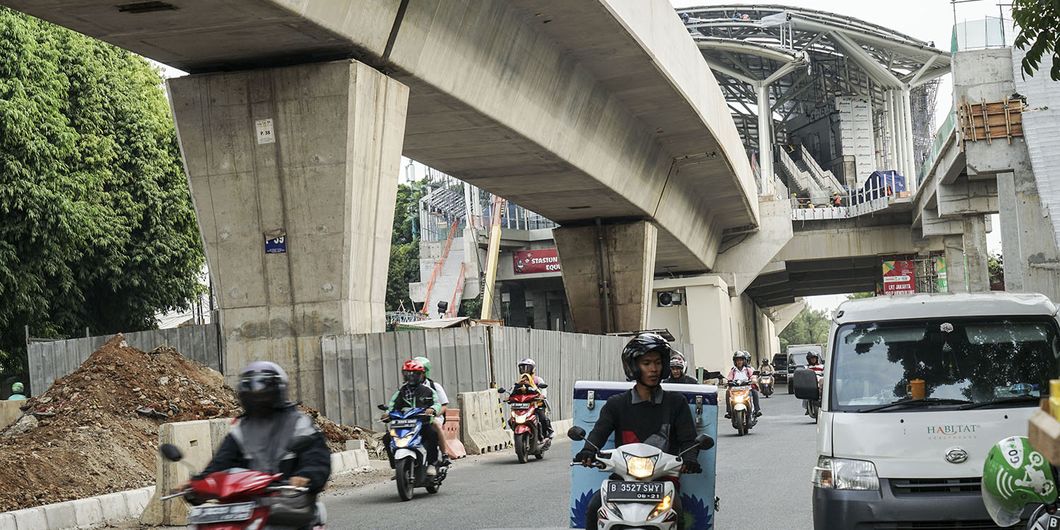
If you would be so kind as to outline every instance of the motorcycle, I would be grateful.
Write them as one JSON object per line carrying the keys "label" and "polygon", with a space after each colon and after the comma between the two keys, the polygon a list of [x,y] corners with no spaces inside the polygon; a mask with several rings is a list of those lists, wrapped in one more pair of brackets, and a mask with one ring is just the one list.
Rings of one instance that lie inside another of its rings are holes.
{"label": "motorcycle", "polygon": [[758,377],[758,385],[763,397],[768,398],[774,393],[774,376],[771,374],[764,374]]}
{"label": "motorcycle", "polygon": [[[679,516],[675,503],[679,500],[675,488],[683,462],[682,457],[693,449],[707,450],[714,446],[714,440],[706,434],[700,434],[695,440],[695,444],[675,456],[651,445],[640,443],[625,444],[609,451],[603,451],[591,443],[587,442],[598,453],[592,466],[620,478],[620,480],[609,478],[602,481],[600,490],[601,506],[599,513],[600,529],[605,530],[633,528],[660,530],[676,530]],[[576,426],[567,431],[568,437],[575,442],[585,440],[586,431]],[[572,462],[571,466],[582,464]]]}
{"label": "motorcycle", "polygon": [[743,381],[733,381],[728,384],[727,395],[732,425],[740,437],[744,435],[758,423],[752,412],[752,395],[753,383],[747,379]]}
{"label": "motorcycle", "polygon": [[[448,469],[448,465],[437,465],[437,475],[431,476],[427,474],[428,460],[421,433],[424,428],[429,428],[432,417],[426,414],[424,408],[414,407],[401,410],[388,411],[388,415],[384,422],[388,424],[390,450],[393,456],[397,489],[400,497],[404,502],[414,498],[414,488],[423,487],[431,494],[437,493],[441,483],[445,479]],[[387,411],[386,405],[377,405],[380,410]]]}
{"label": "motorcycle", "polygon": [[[543,459],[545,451],[550,448],[552,441],[551,437],[546,437],[539,418],[539,409],[543,408],[544,402],[540,392],[531,387],[527,386],[522,391],[514,392],[510,395],[507,401],[511,410],[511,414],[508,423],[513,433],[513,439],[516,455],[520,463],[525,463],[531,454],[538,460]],[[505,389],[501,388],[497,392],[505,394]],[[539,388],[544,389],[548,385],[540,385]]]}
{"label": "motorcycle", "polygon": [[[324,530],[326,521],[326,513],[322,502],[315,502],[307,494],[307,488],[287,485],[281,475],[236,468],[201,476],[185,461],[179,448],[171,444],[162,444],[160,451],[166,460],[183,464],[190,470],[192,478],[185,489],[162,497],[163,502],[180,496],[191,506],[187,519],[188,528],[195,530],[247,530],[263,528]],[[300,444],[312,443],[308,437],[293,440],[287,451],[295,452],[304,447]]]}

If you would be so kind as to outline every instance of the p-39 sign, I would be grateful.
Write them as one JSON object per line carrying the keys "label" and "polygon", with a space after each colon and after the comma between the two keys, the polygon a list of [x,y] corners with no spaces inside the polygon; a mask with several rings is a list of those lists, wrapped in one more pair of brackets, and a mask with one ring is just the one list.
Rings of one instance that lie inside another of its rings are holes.
{"label": "p-39 sign", "polygon": [[554,247],[549,249],[542,249],[515,251],[513,255],[513,266],[515,274],[528,274],[554,272],[560,272],[561,269],[557,250]]}

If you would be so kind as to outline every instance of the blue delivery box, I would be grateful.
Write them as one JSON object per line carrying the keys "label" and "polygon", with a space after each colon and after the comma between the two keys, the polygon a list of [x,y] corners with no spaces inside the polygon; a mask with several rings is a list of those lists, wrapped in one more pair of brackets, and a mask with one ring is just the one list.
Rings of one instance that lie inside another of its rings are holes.
{"label": "blue delivery box", "polygon": [[[698,460],[704,472],[697,474],[682,474],[680,480],[680,495],[685,521],[684,528],[699,530],[713,528],[715,505],[715,466],[716,448],[699,452]],[[631,390],[633,382],[595,381],[577,381],[574,387],[574,425],[591,432],[597,420],[600,410],[610,397]],[[682,384],[667,384],[661,385],[665,391],[682,393],[688,403],[698,434],[706,434],[717,441],[717,387],[712,385]],[[586,508],[608,474],[597,469],[580,466],[571,466],[570,523],[572,528],[584,528],[584,517]],[[571,442],[571,458],[582,449],[584,442]],[[614,449],[614,436],[610,436],[603,450]]]}

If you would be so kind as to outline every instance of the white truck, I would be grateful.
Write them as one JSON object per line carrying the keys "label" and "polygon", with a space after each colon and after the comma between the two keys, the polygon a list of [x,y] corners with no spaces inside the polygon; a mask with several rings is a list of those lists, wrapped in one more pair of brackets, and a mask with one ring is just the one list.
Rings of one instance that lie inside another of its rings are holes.
{"label": "white truck", "polygon": [[[1026,434],[1028,421],[1042,397],[1048,394],[1048,381],[1059,374],[1060,336],[1056,306],[1042,295],[1002,293],[890,296],[844,302],[835,312],[830,331],[817,442],[818,463],[813,472],[813,513],[815,529],[866,528],[994,528],[982,502],[980,484],[984,459],[992,445],[1006,437]],[[806,399],[818,393],[810,378],[797,378],[795,396]]]}

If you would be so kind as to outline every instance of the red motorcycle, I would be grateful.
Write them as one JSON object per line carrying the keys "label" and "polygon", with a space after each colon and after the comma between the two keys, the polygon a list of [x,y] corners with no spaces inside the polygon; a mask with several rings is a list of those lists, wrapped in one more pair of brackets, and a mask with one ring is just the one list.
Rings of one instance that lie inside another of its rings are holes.
{"label": "red motorcycle", "polygon": [[195,530],[245,530],[267,528],[325,530],[325,515],[322,503],[316,503],[307,493],[307,489],[284,484],[282,480],[282,474],[272,474],[243,469],[232,469],[199,476],[186,462],[182,462],[183,455],[178,448],[170,444],[163,444],[160,449],[163,457],[170,461],[184,463],[192,472],[193,478],[184,490],[162,497],[164,501],[180,496],[191,505],[187,520],[188,528]]}
{"label": "red motorcycle", "polygon": [[[517,385],[507,400],[511,413],[508,423],[513,433],[515,452],[520,463],[525,463],[531,454],[540,461],[551,445],[552,439],[545,436],[539,417],[539,409],[544,408],[544,399],[536,388],[528,385]],[[500,389],[501,394],[506,391]],[[541,385],[542,390],[546,385]]]}

